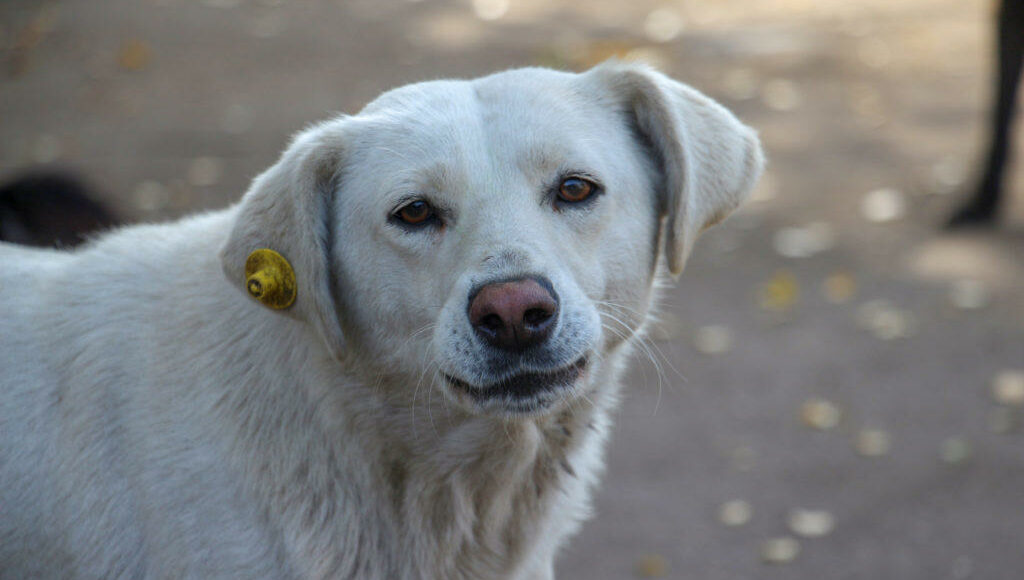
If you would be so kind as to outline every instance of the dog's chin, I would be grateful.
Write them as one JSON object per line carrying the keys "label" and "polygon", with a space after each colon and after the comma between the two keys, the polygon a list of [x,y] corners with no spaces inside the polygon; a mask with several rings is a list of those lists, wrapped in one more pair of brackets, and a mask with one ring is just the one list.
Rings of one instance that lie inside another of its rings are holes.
{"label": "dog's chin", "polygon": [[585,355],[569,365],[546,371],[532,371],[519,373],[491,383],[478,385],[444,374],[447,383],[462,402],[468,403],[471,408],[478,413],[509,417],[541,415],[565,402],[575,398],[579,385],[585,377],[588,361]]}

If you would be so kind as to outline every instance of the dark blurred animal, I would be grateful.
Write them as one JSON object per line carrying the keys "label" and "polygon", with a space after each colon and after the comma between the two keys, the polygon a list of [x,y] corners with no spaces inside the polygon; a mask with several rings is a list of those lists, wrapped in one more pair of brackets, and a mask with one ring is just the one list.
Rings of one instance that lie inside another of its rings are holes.
{"label": "dark blurred animal", "polygon": [[48,247],[71,247],[83,242],[89,234],[114,226],[118,221],[110,211],[96,200],[92,191],[81,181],[67,174],[52,172],[28,173],[0,186],[0,240],[26,245]]}
{"label": "dark blurred animal", "polygon": [[997,16],[998,37],[996,45],[998,64],[996,87],[989,146],[983,175],[974,193],[967,203],[958,209],[950,219],[947,226],[952,228],[976,225],[990,225],[997,216],[1003,190],[1003,177],[1007,158],[1010,152],[1012,128],[1024,56],[1024,0],[1002,0]]}

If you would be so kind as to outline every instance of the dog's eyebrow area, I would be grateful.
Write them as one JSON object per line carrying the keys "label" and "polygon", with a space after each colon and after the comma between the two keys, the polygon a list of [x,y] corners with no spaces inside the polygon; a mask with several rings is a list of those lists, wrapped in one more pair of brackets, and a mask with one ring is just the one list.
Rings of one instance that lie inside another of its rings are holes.
{"label": "dog's eyebrow area", "polygon": [[[415,164],[404,163],[400,170],[387,173],[382,172],[380,186],[382,210],[388,214],[401,205],[417,199],[428,201],[437,208],[453,212],[452,193],[465,186],[466,179],[459,170],[455,169],[450,161],[439,159]],[[379,149],[374,152],[374,156],[390,157],[400,160],[408,159],[402,153],[391,149]],[[381,163],[394,167],[393,161],[389,160]]]}
{"label": "dog's eyebrow area", "polygon": [[548,176],[555,175],[570,170],[577,170],[591,172],[590,169],[598,165],[590,156],[577,151],[577,148],[567,143],[530,143],[517,154],[516,165],[517,169],[524,174],[544,174]]}

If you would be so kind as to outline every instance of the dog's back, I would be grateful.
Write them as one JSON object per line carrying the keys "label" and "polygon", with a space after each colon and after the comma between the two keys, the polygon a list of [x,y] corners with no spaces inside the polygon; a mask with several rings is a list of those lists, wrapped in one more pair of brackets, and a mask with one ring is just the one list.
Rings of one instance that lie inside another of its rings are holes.
{"label": "dog's back", "polygon": [[[80,258],[73,254],[0,243],[0,263],[4,264],[4,277],[0,284],[0,334],[4,341],[3,371],[0,375],[0,436],[4,443],[0,456],[0,505],[3,509],[0,526],[0,578],[52,577],[55,571],[78,569],[80,563],[73,557],[75,542],[72,529],[62,525],[68,515],[81,511],[74,493],[97,483],[95,473],[115,467],[108,461],[103,463],[93,450],[96,439],[91,426],[92,420],[71,402],[78,394],[67,389],[72,383],[68,377],[80,371],[77,360],[66,360],[67,343],[75,341],[77,332],[68,318],[88,318],[86,313],[54,307],[53,298],[65,293],[70,273]],[[88,502],[100,518],[110,520],[117,506],[106,500],[111,494],[95,487]],[[110,565],[95,545],[88,550],[104,565]],[[108,475],[103,484],[114,483]],[[109,505],[100,507],[97,500]]]}
{"label": "dog's back", "polygon": [[[172,224],[136,227],[114,233],[70,252],[33,248],[0,242],[0,262],[5,266],[0,285],[0,367],[0,579],[31,578],[109,577],[113,573],[130,577],[146,576],[148,570],[196,572],[195,563],[174,562],[170,554],[192,552],[212,576],[248,571],[263,576],[288,576],[279,570],[247,569],[245,562],[267,561],[238,547],[251,544],[257,524],[238,509],[237,493],[203,432],[203,414],[212,404],[192,396],[202,389],[201,368],[213,363],[188,349],[203,331],[195,318],[175,312],[175,304],[189,304],[186,313],[200,312],[218,285],[203,286],[199,279],[221,280],[215,252],[220,240],[204,234],[220,216],[208,215]],[[221,519],[236,534],[209,540],[181,530],[182,525],[214,531],[216,526],[194,526],[201,518]],[[164,364],[176,352],[195,366]],[[237,558],[204,558],[204,551],[216,549]]]}
{"label": "dog's back", "polygon": [[56,497],[56,490],[51,487],[52,479],[41,477],[40,465],[46,462],[55,441],[45,435],[52,420],[44,411],[45,404],[38,385],[50,366],[44,362],[50,352],[46,341],[40,340],[38,327],[28,314],[38,312],[37,306],[41,300],[42,271],[58,269],[68,258],[51,251],[38,250],[0,243],[0,262],[4,267],[4,274],[0,281],[0,335],[3,339],[3,369],[0,373],[0,440],[4,441],[0,453],[0,560],[0,577],[7,578],[39,576],[48,564],[42,563],[53,557],[47,538],[49,526],[42,511],[48,497]]}

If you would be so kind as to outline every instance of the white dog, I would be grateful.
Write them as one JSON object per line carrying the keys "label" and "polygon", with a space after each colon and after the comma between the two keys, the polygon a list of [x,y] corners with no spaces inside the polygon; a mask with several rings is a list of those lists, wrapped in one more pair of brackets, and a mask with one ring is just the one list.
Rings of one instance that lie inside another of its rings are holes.
{"label": "white dog", "polygon": [[762,170],[757,136],[717,103],[640,64],[607,63],[579,75],[532,68],[472,80],[427,82],[390,91],[356,115],[331,120],[300,133],[275,165],[257,178],[238,206],[176,222],[123,228],[70,253],[0,247],[0,578],[552,578],[556,550],[588,514],[588,496],[599,475],[609,410],[616,403],[620,370],[652,307],[652,286],[662,270],[678,276],[698,234],[740,204]]}

